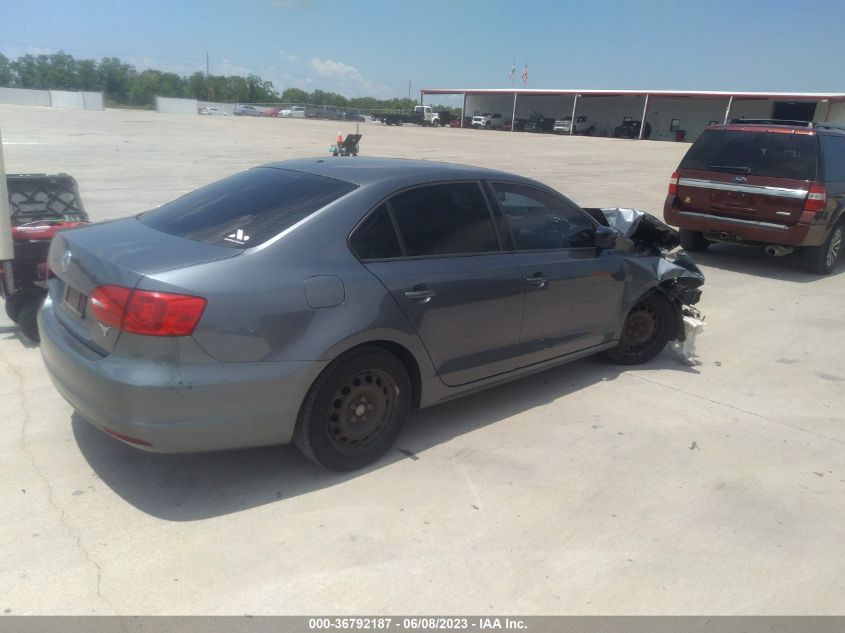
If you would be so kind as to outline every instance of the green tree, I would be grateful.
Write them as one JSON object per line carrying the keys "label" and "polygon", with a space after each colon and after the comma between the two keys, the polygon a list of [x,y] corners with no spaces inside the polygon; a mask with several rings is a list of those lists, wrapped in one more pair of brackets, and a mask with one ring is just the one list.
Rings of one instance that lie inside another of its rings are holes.
{"label": "green tree", "polygon": [[280,99],[282,103],[296,103],[301,104],[309,102],[309,94],[305,91],[298,88],[287,88],[281,95]]}
{"label": "green tree", "polygon": [[98,72],[103,90],[109,98],[118,103],[129,103],[128,98],[132,83],[138,75],[137,71],[133,66],[123,63],[117,58],[111,57],[102,59],[98,67]]}
{"label": "green tree", "polygon": [[15,79],[15,73],[13,69],[12,62],[4,55],[0,52],[0,86],[9,87],[14,85]]}

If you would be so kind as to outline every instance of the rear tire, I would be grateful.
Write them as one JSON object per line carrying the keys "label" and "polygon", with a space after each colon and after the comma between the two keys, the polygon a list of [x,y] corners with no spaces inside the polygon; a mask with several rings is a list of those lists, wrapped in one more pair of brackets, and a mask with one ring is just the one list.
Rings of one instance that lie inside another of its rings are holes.
{"label": "rear tire", "polygon": [[710,246],[711,242],[705,238],[701,232],[694,231],[686,229],[680,229],[680,242],[683,249],[692,252],[703,252]]}
{"label": "rear tire", "polygon": [[40,343],[40,337],[37,322],[37,314],[43,302],[43,297],[31,296],[29,300],[24,304],[19,316],[18,324],[21,332],[27,339],[35,343]]}
{"label": "rear tire", "polygon": [[818,275],[829,275],[834,269],[842,253],[845,234],[845,221],[841,220],[832,228],[828,237],[822,245],[813,247],[805,247],[802,252],[804,269],[810,273]]}
{"label": "rear tire", "polygon": [[605,357],[619,365],[635,365],[650,361],[663,350],[676,328],[677,315],[671,304],[662,294],[654,293],[643,298],[632,308],[626,318],[618,346],[603,353]]}
{"label": "rear tire", "polygon": [[340,356],[321,373],[307,394],[300,411],[293,439],[300,452],[316,463],[331,470],[348,471],[363,467],[375,461],[393,445],[409,413],[411,401],[411,385],[407,370],[401,361],[391,353],[376,347],[360,347]]}

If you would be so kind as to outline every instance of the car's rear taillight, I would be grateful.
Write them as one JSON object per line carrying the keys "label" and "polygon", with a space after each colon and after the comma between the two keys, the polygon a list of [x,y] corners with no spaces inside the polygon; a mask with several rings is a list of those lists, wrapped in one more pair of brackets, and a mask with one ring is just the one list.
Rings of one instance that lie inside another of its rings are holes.
{"label": "car's rear taillight", "polygon": [[809,192],[804,207],[804,211],[813,212],[821,211],[825,208],[827,200],[825,187],[822,184],[814,183],[810,185]]}
{"label": "car's rear taillight", "polygon": [[668,189],[668,194],[673,196],[677,194],[677,189],[679,181],[679,171],[674,171],[671,177]]}
{"label": "car's rear taillight", "polygon": [[186,336],[192,333],[201,319],[207,302],[204,298],[186,295],[142,290],[107,285],[97,287],[90,296],[91,312],[95,319],[107,325],[132,333],[155,336]]}

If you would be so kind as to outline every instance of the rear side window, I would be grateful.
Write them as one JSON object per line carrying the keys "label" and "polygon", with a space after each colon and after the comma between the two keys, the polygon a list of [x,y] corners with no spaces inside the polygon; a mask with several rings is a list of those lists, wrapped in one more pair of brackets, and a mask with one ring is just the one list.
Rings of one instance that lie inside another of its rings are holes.
{"label": "rear side window", "polygon": [[841,182],[845,182],[845,137],[837,135],[829,135],[821,134],[819,138],[822,150],[824,165],[824,177],[826,181]]}
{"label": "rear side window", "polygon": [[191,240],[243,249],[261,244],[335,200],[355,189],[355,184],[305,173],[271,168],[255,168],[211,184],[176,199],[140,216],[139,220],[151,228]]}
{"label": "rear side window", "polygon": [[391,199],[390,203],[404,243],[407,256],[417,256],[480,253],[500,250],[491,215],[478,183],[451,183],[416,188],[399,194]]}
{"label": "rear side window", "polygon": [[681,162],[680,169],[715,171],[738,174],[814,181],[817,177],[818,144],[816,135],[786,133],[737,131],[731,130],[706,130],[695,142]]}
{"label": "rear side window", "polygon": [[350,240],[350,245],[353,251],[362,260],[374,259],[387,259],[401,256],[401,247],[392,221],[389,215],[386,205],[381,205],[356,229]]}

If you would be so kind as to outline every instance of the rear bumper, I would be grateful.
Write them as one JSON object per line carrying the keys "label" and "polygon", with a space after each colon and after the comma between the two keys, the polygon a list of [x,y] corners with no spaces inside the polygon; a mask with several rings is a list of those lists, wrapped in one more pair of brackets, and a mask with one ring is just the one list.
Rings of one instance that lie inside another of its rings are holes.
{"label": "rear bumper", "polygon": [[289,443],[301,403],[316,376],[328,364],[324,361],[306,361],[271,363],[182,362],[177,363],[96,355],[79,342],[58,320],[48,299],[39,314],[42,356],[50,377],[60,394],[84,417],[97,426],[137,447],[156,452],[194,452]]}
{"label": "rear bumper", "polygon": [[745,242],[752,244],[799,246],[816,246],[822,244],[826,238],[827,228],[825,222],[810,222],[816,215],[812,214],[807,217],[802,216],[797,224],[790,226],[767,222],[723,217],[679,207],[674,196],[669,195],[666,199],[664,206],[664,220],[670,225],[702,233],[713,239],[723,239],[727,241]]}

